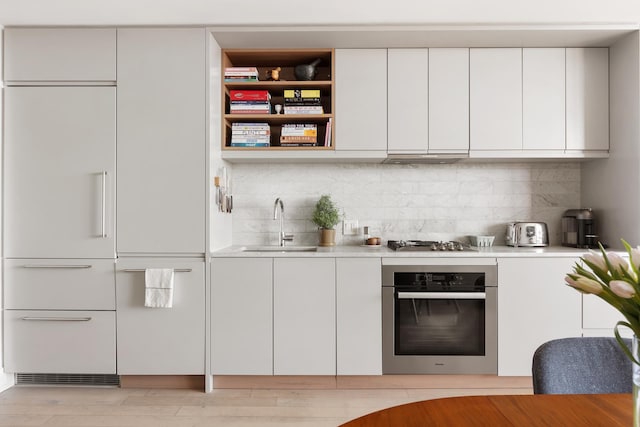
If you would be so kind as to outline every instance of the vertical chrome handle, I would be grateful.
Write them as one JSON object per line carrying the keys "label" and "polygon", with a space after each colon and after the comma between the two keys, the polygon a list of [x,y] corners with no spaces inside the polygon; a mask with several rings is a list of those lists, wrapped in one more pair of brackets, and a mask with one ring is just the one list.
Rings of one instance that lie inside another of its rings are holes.
{"label": "vertical chrome handle", "polygon": [[101,238],[107,238],[106,229],[106,189],[107,171],[102,171],[102,191],[101,214]]}

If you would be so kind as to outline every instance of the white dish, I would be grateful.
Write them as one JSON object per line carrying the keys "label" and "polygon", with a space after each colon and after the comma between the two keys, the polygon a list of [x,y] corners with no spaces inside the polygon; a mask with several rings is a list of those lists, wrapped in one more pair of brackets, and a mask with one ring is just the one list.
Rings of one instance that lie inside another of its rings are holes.
{"label": "white dish", "polygon": [[374,245],[363,244],[359,246],[362,246],[360,247],[374,248],[378,248],[382,247],[382,244]]}

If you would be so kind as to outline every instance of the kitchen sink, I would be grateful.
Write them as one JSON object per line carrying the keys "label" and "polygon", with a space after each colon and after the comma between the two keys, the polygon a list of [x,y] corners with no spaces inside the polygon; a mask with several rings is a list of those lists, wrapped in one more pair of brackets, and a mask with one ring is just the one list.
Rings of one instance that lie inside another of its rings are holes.
{"label": "kitchen sink", "polygon": [[246,247],[242,248],[242,252],[316,252],[318,247],[312,246],[283,246],[285,247],[277,246],[257,246],[255,247]]}

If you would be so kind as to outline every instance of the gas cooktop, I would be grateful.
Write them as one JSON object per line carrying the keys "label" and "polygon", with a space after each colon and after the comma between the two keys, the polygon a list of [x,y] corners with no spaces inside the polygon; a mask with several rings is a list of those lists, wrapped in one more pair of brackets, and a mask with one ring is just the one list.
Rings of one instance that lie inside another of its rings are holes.
{"label": "gas cooktop", "polygon": [[436,241],[414,240],[389,240],[387,246],[396,251],[474,251],[469,245],[456,241]]}

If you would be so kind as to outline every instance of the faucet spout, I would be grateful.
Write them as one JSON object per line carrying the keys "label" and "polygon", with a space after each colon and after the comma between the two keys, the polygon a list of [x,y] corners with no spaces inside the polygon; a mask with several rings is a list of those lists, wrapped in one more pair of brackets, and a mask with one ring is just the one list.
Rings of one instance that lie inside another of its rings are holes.
{"label": "faucet spout", "polygon": [[279,242],[279,246],[284,247],[286,241],[293,241],[293,234],[285,234],[284,229],[284,207],[283,202],[280,198],[276,198],[274,203],[273,220],[280,220]]}

